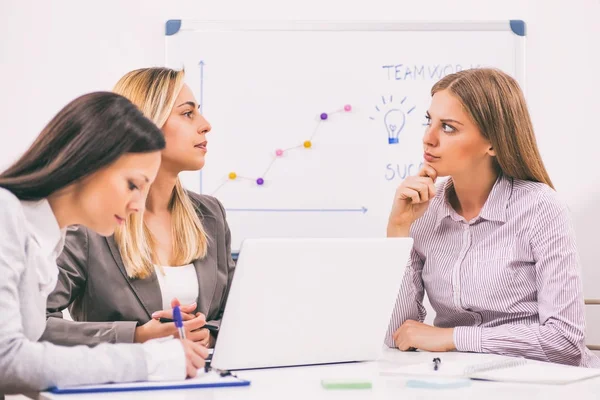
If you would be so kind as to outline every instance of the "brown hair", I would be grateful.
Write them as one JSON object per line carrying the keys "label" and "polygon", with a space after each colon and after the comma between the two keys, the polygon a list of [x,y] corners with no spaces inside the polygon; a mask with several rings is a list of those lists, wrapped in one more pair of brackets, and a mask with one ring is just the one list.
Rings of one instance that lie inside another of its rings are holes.
{"label": "brown hair", "polygon": [[21,200],[40,200],[112,163],[125,153],[141,153],[159,151],[165,147],[165,141],[161,131],[150,121],[125,97],[109,92],[96,92],[81,96],[68,104],[49,122],[26,152],[11,166],[0,174],[0,186],[8,190]]}
{"label": "brown hair", "polygon": [[541,158],[537,145],[531,120],[523,93],[515,79],[500,70],[487,68],[464,70],[444,77],[434,85],[431,91],[431,95],[443,90],[448,90],[459,99],[464,107],[483,135],[491,144],[496,153],[496,160],[497,166],[504,175],[519,179],[544,183],[554,188]]}

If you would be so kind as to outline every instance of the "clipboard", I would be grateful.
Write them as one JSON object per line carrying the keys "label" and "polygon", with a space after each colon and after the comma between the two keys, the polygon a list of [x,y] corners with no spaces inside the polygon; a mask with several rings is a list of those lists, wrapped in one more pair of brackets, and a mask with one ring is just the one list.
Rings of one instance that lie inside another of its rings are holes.
{"label": "clipboard", "polygon": [[233,375],[223,376],[216,372],[212,371],[207,373],[201,373],[195,378],[177,381],[160,381],[158,382],[148,381],[125,383],[118,383],[64,387],[53,387],[47,391],[54,394],[68,394],[101,393],[136,391],[172,390],[183,389],[206,388],[237,387],[249,386],[251,382],[247,380],[241,379]]}

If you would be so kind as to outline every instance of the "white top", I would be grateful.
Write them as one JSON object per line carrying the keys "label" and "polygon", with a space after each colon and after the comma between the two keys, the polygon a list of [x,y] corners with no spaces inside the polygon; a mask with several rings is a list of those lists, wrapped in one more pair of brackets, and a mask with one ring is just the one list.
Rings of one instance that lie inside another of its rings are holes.
{"label": "white top", "polygon": [[178,299],[181,305],[188,305],[197,301],[199,290],[198,280],[194,264],[189,264],[182,266],[162,266],[162,272],[160,267],[155,265],[155,269],[161,292],[162,298],[163,310],[171,309],[171,302],[174,298]]}
{"label": "white top", "polygon": [[183,379],[186,373],[184,349],[178,340],[168,339],[155,339],[142,344],[101,344],[92,348],[85,346],[58,346],[48,342],[37,342],[46,327],[46,309],[47,295],[56,285],[58,270],[56,259],[63,249],[65,230],[61,230],[52,209],[46,200],[33,202],[21,201],[10,192],[0,187],[0,314],[2,318],[0,329],[0,397],[5,393],[38,391],[49,387],[110,382],[123,382],[145,380],[162,380]]}
{"label": "white top", "polygon": [[21,201],[23,212],[25,216],[26,228],[30,232],[33,239],[40,247],[40,253],[46,262],[39,262],[34,266],[39,280],[40,291],[43,296],[47,296],[56,288],[58,273],[58,268],[55,261],[62,252],[64,245],[66,233],[66,229],[61,230],[49,204],[46,199],[39,201]]}

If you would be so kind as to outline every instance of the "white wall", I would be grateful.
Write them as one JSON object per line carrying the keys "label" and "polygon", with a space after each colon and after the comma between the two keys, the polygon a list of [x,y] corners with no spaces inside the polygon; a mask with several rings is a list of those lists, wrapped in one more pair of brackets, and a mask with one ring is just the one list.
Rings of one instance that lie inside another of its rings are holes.
{"label": "white wall", "polygon": [[309,19],[332,20],[493,20],[522,19],[527,22],[527,95],[543,157],[557,188],[571,204],[581,252],[586,296],[600,298],[600,239],[596,239],[600,218],[600,167],[597,163],[600,140],[600,125],[596,118],[600,111],[600,0],[511,0],[485,1],[479,0],[427,1],[375,0],[353,2],[346,0],[304,0],[290,1],[242,0],[218,1],[113,0],[91,1],[69,0],[60,1],[0,0],[0,70],[2,81],[0,88],[0,107],[2,118],[0,156],[0,168],[5,167],[26,148],[44,125],[63,105],[78,95],[93,90],[109,90],[121,75],[134,68],[163,64],[164,58],[164,22],[170,18],[224,20]]}

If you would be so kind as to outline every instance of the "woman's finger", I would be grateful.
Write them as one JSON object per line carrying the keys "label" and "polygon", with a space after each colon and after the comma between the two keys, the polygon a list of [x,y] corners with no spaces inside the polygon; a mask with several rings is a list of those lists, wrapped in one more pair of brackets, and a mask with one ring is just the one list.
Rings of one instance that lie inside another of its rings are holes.
{"label": "woman's finger", "polygon": [[196,310],[197,306],[196,302],[195,302],[188,305],[180,306],[180,310],[183,312],[190,314],[193,316],[194,311]]}
{"label": "woman's finger", "polygon": [[203,368],[205,365],[205,358],[201,357],[198,353],[192,352],[189,358],[192,364],[196,370],[199,369]]}
{"label": "woman's finger", "polygon": [[194,347],[193,348],[195,353],[204,360],[205,359],[208,357],[209,353],[207,347],[193,343]]}
{"label": "woman's finger", "polygon": [[187,359],[186,362],[186,374],[187,378],[192,378],[196,377],[198,368],[195,368],[191,361],[192,360]]}
{"label": "woman's finger", "polygon": [[419,184],[414,186],[417,191],[418,191],[421,202],[427,202],[429,199],[429,190],[426,184],[419,182]]}
{"label": "woman's finger", "polygon": [[200,315],[192,318],[188,320],[184,321],[184,328],[189,331],[191,331],[199,329],[206,324],[206,320],[203,314]]}
{"label": "woman's finger", "polygon": [[206,329],[200,329],[198,330],[192,331],[187,334],[186,337],[190,340],[194,342],[199,342],[203,344],[204,345],[206,345],[207,340],[210,335],[210,332]]}
{"label": "woman's finger", "polygon": [[[152,316],[153,319],[162,319],[160,318],[168,319],[172,320],[173,318],[172,310],[161,310],[153,313]],[[182,315],[182,319],[183,321],[187,321],[195,318],[194,314],[182,312],[181,315]]]}
{"label": "woman's finger", "polygon": [[409,188],[404,188],[402,189],[404,190],[400,191],[399,196],[400,200],[405,200],[409,199],[414,203],[419,203],[420,201],[420,197],[419,193],[415,189]]}
{"label": "woman's finger", "polygon": [[434,184],[437,177],[437,172],[431,165],[427,164],[423,164],[422,168],[421,169],[418,174],[418,176],[423,177],[429,177],[433,180]]}

